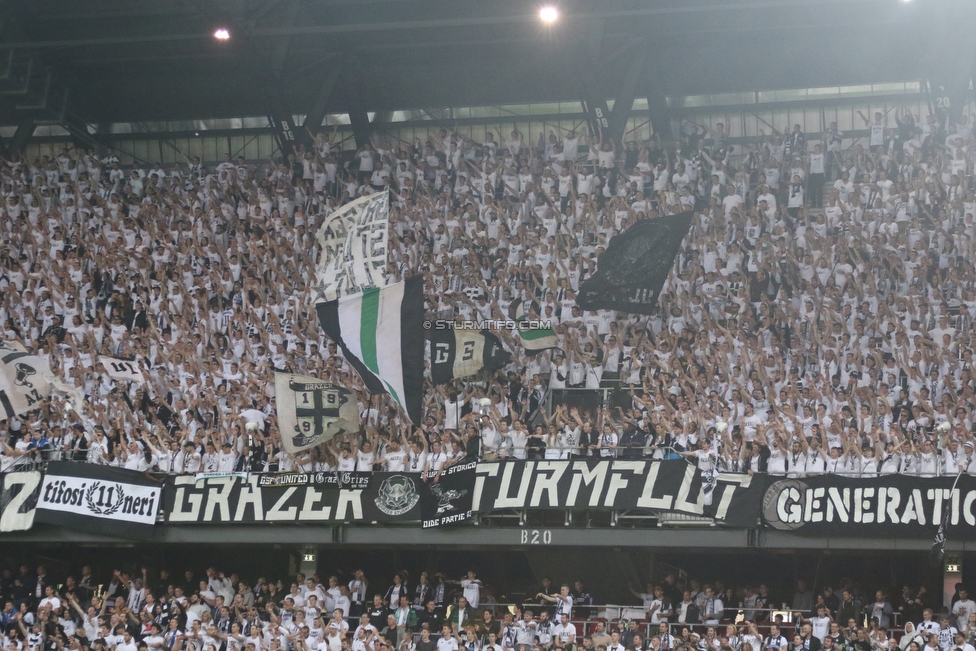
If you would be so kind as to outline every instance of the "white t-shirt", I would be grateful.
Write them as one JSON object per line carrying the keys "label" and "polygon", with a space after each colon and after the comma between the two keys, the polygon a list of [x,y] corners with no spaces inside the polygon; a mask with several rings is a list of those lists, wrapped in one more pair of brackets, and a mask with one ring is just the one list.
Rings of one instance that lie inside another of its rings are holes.
{"label": "white t-shirt", "polygon": [[869,146],[879,146],[884,144],[884,125],[881,123],[872,123],[870,126],[870,135]]}
{"label": "white t-shirt", "polygon": [[473,608],[478,608],[480,601],[480,591],[481,585],[478,579],[472,580],[464,579],[459,582],[463,591],[463,595],[472,609]]}
{"label": "white t-shirt", "polygon": [[552,634],[554,639],[558,638],[563,644],[569,643],[576,635],[576,627],[572,623],[568,622],[565,626],[558,624],[552,628]]}
{"label": "white t-shirt", "polygon": [[809,157],[810,170],[810,174],[825,174],[825,158],[824,154],[811,153]]}
{"label": "white t-shirt", "polygon": [[441,637],[437,642],[436,647],[438,651],[458,651],[458,645],[457,640],[453,637]]}
{"label": "white t-shirt", "polygon": [[385,454],[387,470],[389,472],[403,472],[406,466],[406,463],[409,456],[407,452],[401,449],[395,452],[391,451]]}
{"label": "white t-shirt", "polygon": [[652,600],[648,610],[654,609],[650,619],[651,623],[655,625],[668,621],[667,616],[661,614],[666,611],[666,610],[662,601],[656,598]]}
{"label": "white t-shirt", "polygon": [[812,634],[822,642],[829,632],[831,619],[828,617],[817,617],[815,616],[810,619],[812,630]]}
{"label": "white t-shirt", "polygon": [[956,602],[952,609],[952,613],[957,616],[957,628],[960,630],[966,630],[970,613],[971,614],[976,612],[976,603],[971,598],[964,601],[961,600]]}

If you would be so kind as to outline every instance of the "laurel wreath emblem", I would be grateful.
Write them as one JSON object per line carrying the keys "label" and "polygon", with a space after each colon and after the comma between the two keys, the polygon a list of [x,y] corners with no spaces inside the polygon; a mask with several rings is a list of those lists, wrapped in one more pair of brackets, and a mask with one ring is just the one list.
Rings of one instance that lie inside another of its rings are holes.
{"label": "laurel wreath emblem", "polygon": [[118,497],[114,504],[100,506],[95,503],[94,498],[95,492],[101,485],[98,481],[90,486],[85,495],[86,503],[90,511],[97,515],[113,515],[121,508],[125,496],[121,486],[116,483],[115,487]]}

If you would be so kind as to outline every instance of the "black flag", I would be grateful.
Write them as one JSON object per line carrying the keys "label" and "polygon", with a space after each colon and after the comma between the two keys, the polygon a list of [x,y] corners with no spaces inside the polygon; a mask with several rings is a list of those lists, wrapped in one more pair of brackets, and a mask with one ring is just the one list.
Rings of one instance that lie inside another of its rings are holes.
{"label": "black flag", "polygon": [[434,384],[444,384],[455,378],[467,377],[476,374],[480,369],[495,370],[503,367],[510,362],[510,354],[503,350],[499,339],[494,335],[486,331],[451,329],[433,329],[431,336],[431,373]]}
{"label": "black flag", "polygon": [[426,484],[427,491],[421,491],[422,528],[429,528],[465,522],[473,517],[473,499],[477,462],[463,460],[458,463],[448,467],[442,471],[428,473]]}
{"label": "black flag", "polygon": [[[951,509],[946,506],[944,514],[936,533],[929,556],[929,563],[935,568],[941,568],[945,556],[946,540],[946,530],[949,524]],[[963,472],[959,472],[956,477],[950,490],[950,495],[954,493]]]}
{"label": "black flag", "polygon": [[945,531],[949,515],[951,510],[946,508],[946,514],[939,526],[930,551],[929,558],[930,565],[935,568],[941,568],[945,555],[946,538]]}
{"label": "black flag", "polygon": [[597,273],[580,287],[577,303],[583,310],[611,309],[628,313],[652,314],[662,287],[670,273],[673,262],[682,242],[690,227],[692,211],[656,219],[639,221],[626,231],[612,239],[604,253],[599,257]]}

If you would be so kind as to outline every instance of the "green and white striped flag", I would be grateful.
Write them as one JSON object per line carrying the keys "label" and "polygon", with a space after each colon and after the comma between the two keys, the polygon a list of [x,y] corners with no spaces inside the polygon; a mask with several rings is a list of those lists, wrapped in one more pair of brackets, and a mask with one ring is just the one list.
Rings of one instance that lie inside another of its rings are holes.
{"label": "green and white striped flag", "polygon": [[389,393],[405,412],[412,423],[419,424],[421,419],[425,343],[423,325],[424,308],[423,297],[423,277],[415,276],[405,281],[343,297],[336,300],[317,304],[317,311],[320,324],[326,334],[340,346],[345,357],[360,375],[371,394]]}
{"label": "green and white striped flag", "polygon": [[[520,327],[518,331],[520,337],[521,343],[527,354],[532,355],[544,350],[558,347],[558,338],[551,327],[543,328],[532,327],[522,328]],[[530,317],[524,313],[524,308],[522,303],[520,302],[516,310],[516,322],[522,323],[528,321]],[[539,318],[536,314],[533,318],[537,319]]]}

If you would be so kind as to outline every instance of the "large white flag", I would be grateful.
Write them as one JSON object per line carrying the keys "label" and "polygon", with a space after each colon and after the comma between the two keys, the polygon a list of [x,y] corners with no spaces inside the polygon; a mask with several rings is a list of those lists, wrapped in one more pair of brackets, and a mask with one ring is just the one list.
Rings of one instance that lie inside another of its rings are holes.
{"label": "large white flag", "polygon": [[135,361],[119,359],[106,356],[99,356],[98,360],[103,366],[107,374],[115,380],[124,381],[132,381],[140,383],[145,383],[145,378],[143,372]]}
{"label": "large white flag", "polygon": [[321,254],[317,266],[313,303],[329,302],[348,295],[360,293],[368,289],[383,288],[386,284],[387,252],[389,216],[389,192],[385,191],[362,197],[344,206],[327,217],[317,233],[317,239],[321,247]]}
{"label": "large white flag", "polygon": [[355,394],[314,377],[283,373],[275,373],[275,381],[277,418],[284,450],[292,454],[314,447],[344,433],[355,433],[359,431],[359,412]]}
{"label": "large white flag", "polygon": [[59,392],[69,397],[75,409],[80,409],[82,400],[80,393],[56,377],[50,369],[48,362],[37,356],[29,353],[19,343],[0,341],[0,419],[8,419],[38,408],[40,401],[50,396],[52,392]]}

